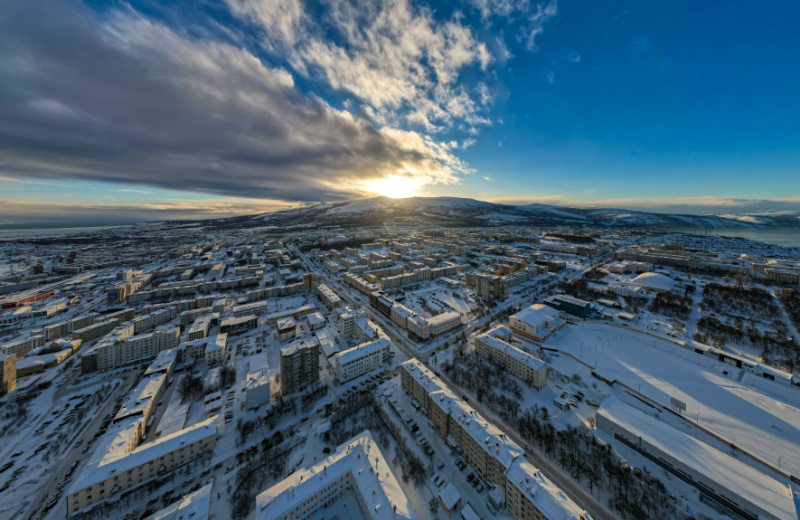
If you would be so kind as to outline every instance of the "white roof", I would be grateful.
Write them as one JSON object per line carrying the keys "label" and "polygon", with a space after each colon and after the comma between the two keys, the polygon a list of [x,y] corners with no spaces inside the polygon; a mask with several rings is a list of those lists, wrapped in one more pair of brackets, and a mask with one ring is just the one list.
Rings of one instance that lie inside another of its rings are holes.
{"label": "white roof", "polygon": [[175,502],[163,509],[146,518],[145,520],[181,520],[190,518],[193,520],[203,520],[208,518],[211,494],[212,484],[207,485]]}
{"label": "white roof", "polygon": [[619,425],[632,434],[641,437],[643,441],[670,455],[693,470],[778,518],[797,518],[793,503],[792,494],[789,487],[733,457],[702,442],[612,397],[607,397],[597,413]]}
{"label": "white roof", "polygon": [[116,474],[121,474],[151,460],[155,460],[178,449],[182,446],[189,445],[217,434],[217,429],[219,416],[215,416],[190,427],[142,445],[131,452],[117,457],[104,457],[100,459],[90,461],[71,488],[71,493],[84,489],[109,478]]}
{"label": "white roof", "polygon": [[546,518],[553,520],[583,520],[590,517],[559,488],[548,479],[534,466],[523,457],[518,457],[506,472],[508,479],[533,502]]}
{"label": "white roof", "polygon": [[389,347],[390,341],[385,338],[380,338],[380,339],[373,341],[360,344],[354,347],[341,352],[335,355],[335,358],[340,365],[363,357],[375,352]]}
{"label": "white roof", "polygon": [[441,313],[428,319],[428,324],[432,325],[445,322],[451,320],[458,319],[460,320],[461,315],[457,312],[451,311],[449,312]]}
{"label": "white roof", "polygon": [[411,520],[416,518],[411,506],[391,471],[378,446],[373,440],[368,430],[338,448],[334,454],[311,467],[297,471],[282,481],[258,495],[256,499],[256,520],[270,520],[281,517],[294,510],[321,489],[350,474],[356,491],[359,495],[366,510],[362,512],[371,520]]}
{"label": "white roof", "polygon": [[649,272],[645,273],[642,273],[631,281],[632,284],[661,291],[671,291],[675,286],[677,282],[665,275],[658,273]]}
{"label": "white roof", "polygon": [[318,312],[315,312],[310,314],[306,316],[307,321],[312,325],[325,322],[325,318]]}
{"label": "white roof", "polygon": [[558,310],[546,305],[540,304],[534,304],[511,316],[516,318],[530,326],[536,328],[559,318],[559,314]]}
{"label": "white roof", "polygon": [[483,343],[490,347],[506,354],[536,370],[543,370],[547,365],[541,360],[532,355],[517,348],[509,344],[489,332],[478,337]]}
{"label": "white roof", "polygon": [[457,489],[455,485],[451,482],[445,487],[439,491],[439,497],[445,507],[447,511],[452,511],[458,503],[461,498],[461,496]]}

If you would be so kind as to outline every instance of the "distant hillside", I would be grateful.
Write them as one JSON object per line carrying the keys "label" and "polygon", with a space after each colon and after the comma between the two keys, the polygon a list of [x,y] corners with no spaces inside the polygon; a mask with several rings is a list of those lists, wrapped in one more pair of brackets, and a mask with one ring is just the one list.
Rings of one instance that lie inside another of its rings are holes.
{"label": "distant hillside", "polygon": [[448,227],[466,227],[520,225],[544,227],[624,228],[653,229],[688,228],[697,230],[736,228],[743,229],[800,228],[800,220],[797,215],[784,214],[766,215],[689,215],[652,213],[619,209],[576,208],[536,204],[524,206],[498,204],[465,198],[449,197],[418,197],[399,199],[374,197],[344,202],[322,204],[270,213],[204,221],[201,225],[218,228],[238,228],[271,227],[282,229],[341,226],[379,226],[385,224],[415,224]]}

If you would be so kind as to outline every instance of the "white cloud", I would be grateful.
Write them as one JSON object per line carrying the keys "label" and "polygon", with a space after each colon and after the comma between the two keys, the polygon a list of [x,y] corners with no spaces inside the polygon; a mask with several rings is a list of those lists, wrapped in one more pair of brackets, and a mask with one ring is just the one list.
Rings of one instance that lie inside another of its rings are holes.
{"label": "white cloud", "polygon": [[[369,107],[376,120],[394,124],[410,124],[418,126],[428,132],[437,132],[461,123],[472,126],[489,124],[484,111],[490,101],[478,88],[466,88],[460,80],[461,73],[471,67],[485,71],[494,60],[486,45],[473,34],[472,30],[457,19],[437,22],[428,8],[412,6],[409,0],[381,1],[360,3],[349,0],[330,0],[326,5],[327,9],[316,23],[302,13],[296,15],[293,2],[290,16],[273,6],[280,3],[273,0],[227,0],[234,14],[246,17],[263,26],[266,49],[285,49],[285,56],[293,68],[305,76],[314,79],[321,78],[334,89],[344,91],[356,97]],[[332,32],[336,38],[327,37]]]}
{"label": "white cloud", "polygon": [[[0,169],[6,177],[33,180],[71,179],[276,200],[313,201],[351,196],[356,186],[391,175],[413,175],[421,183],[453,183],[470,170],[448,147],[422,134],[394,129],[388,121],[382,128],[345,110],[334,108],[319,98],[299,92],[289,71],[267,65],[248,50],[213,39],[197,40],[128,9],[95,13],[77,0],[49,1],[5,0],[0,18],[0,54],[5,62],[26,65],[0,68]],[[309,38],[303,12],[287,15],[260,2],[259,17],[276,17],[271,27],[284,44]],[[449,111],[464,120],[482,124],[475,102],[453,79],[446,104],[421,96],[432,104],[431,110]],[[471,57],[458,55],[470,47],[464,34],[454,36],[441,55],[440,71],[456,70]],[[374,90],[392,90],[391,76],[377,74]],[[356,84],[356,75],[342,80]]]}
{"label": "white cloud", "polygon": [[582,60],[582,56],[578,52],[573,50],[568,54],[567,59],[572,62],[575,63],[580,63]]}
{"label": "white cloud", "polygon": [[547,0],[544,2],[538,3],[533,13],[529,15],[525,26],[521,35],[522,42],[529,51],[533,52],[537,50],[536,39],[544,30],[545,24],[557,15],[557,0]]}
{"label": "white cloud", "polygon": [[489,176],[485,176],[482,178],[486,181],[490,181],[493,179]]}

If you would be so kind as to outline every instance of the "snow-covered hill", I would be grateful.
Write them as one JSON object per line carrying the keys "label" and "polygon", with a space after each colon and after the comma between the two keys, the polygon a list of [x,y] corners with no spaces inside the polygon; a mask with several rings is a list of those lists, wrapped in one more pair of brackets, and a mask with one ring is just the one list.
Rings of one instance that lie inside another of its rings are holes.
{"label": "snow-covered hill", "polygon": [[601,228],[633,228],[656,229],[683,228],[711,229],[734,228],[800,227],[800,222],[795,215],[772,215],[768,217],[753,215],[687,215],[651,213],[621,209],[576,208],[537,204],[522,206],[498,204],[473,199],[452,197],[418,197],[399,199],[374,197],[345,202],[329,203],[248,217],[237,217],[244,226],[249,219],[254,221],[251,225],[271,225],[283,227],[336,226],[370,226],[397,223],[419,224],[449,227],[523,225],[550,227],[559,226]]}

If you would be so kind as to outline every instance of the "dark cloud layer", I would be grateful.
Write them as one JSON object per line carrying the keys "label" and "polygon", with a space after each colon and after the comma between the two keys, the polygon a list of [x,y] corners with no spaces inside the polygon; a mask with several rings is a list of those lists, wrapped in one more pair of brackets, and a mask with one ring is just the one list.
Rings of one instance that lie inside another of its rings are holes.
{"label": "dark cloud layer", "polygon": [[72,178],[277,200],[300,201],[331,199],[353,191],[364,181],[400,171],[419,171],[441,180],[452,181],[454,158],[443,149],[406,132],[378,130],[367,121],[332,108],[316,97],[300,95],[287,71],[268,67],[247,51],[221,42],[192,40],[130,11],[113,11],[102,16],[73,0],[3,0],[0,11],[0,174],[25,178]]}

